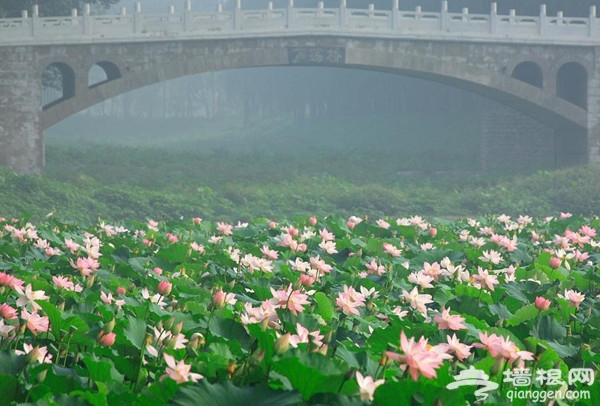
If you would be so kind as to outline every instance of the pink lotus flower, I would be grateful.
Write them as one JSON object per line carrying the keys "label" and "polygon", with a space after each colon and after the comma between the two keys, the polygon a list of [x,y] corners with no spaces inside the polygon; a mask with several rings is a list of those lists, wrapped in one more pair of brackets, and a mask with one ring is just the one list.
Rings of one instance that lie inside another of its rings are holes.
{"label": "pink lotus flower", "polygon": [[319,233],[323,241],[334,241],[335,239],[335,235],[331,232],[328,230],[324,228],[325,229],[321,229]]}
{"label": "pink lotus flower", "polygon": [[460,342],[454,333],[452,337],[447,334],[447,343],[442,343],[438,345],[441,348],[447,353],[454,353],[458,360],[463,360],[471,355],[471,350],[472,346],[467,345]]}
{"label": "pink lotus flower", "polygon": [[243,324],[265,323],[269,328],[280,329],[280,321],[276,311],[278,307],[270,301],[266,300],[261,303],[260,307],[254,308],[251,303],[247,302],[244,304],[245,312],[241,315],[241,320]]}
{"label": "pink lotus flower", "polygon": [[321,332],[318,330],[311,332],[299,323],[296,323],[296,327],[297,335],[291,335],[289,339],[289,343],[292,347],[297,348],[299,344],[304,343],[308,343],[312,342],[316,347],[321,347],[323,344],[322,339],[325,337],[319,333]]}
{"label": "pink lotus flower", "polygon": [[389,229],[391,225],[386,221],[382,219],[377,219],[376,222],[377,226],[384,229]]}
{"label": "pink lotus flower", "polygon": [[465,319],[458,315],[450,315],[450,308],[446,309],[442,308],[441,316],[435,316],[434,321],[438,323],[438,329],[443,330],[447,329],[456,330],[467,329],[467,327],[461,323],[465,321]]}
{"label": "pink lotus flower", "polygon": [[83,258],[79,257],[81,258],[77,258],[77,262],[75,264],[72,260],[68,260],[73,268],[79,270],[83,276],[88,276],[99,268],[99,263],[96,259],[91,257]]}
{"label": "pink lotus flower", "polygon": [[18,311],[6,303],[3,303],[0,307],[0,316],[7,320],[12,320],[17,318],[18,316]]}
{"label": "pink lotus flower", "polygon": [[165,237],[166,237],[169,243],[173,244],[178,242],[179,240],[179,238],[175,235],[171,233],[166,233]]}
{"label": "pink lotus flower", "polygon": [[570,302],[570,306],[574,306],[578,309],[581,303],[585,299],[585,295],[577,291],[570,289],[572,290],[567,290],[565,289],[564,295],[558,294],[557,296],[563,299],[569,300]]}
{"label": "pink lotus flower", "polygon": [[35,312],[30,313],[25,309],[21,310],[21,318],[26,321],[26,326],[36,337],[38,333],[48,331],[49,327],[49,321],[48,317],[42,316]]}
{"label": "pink lotus flower", "polygon": [[596,230],[593,228],[587,225],[584,225],[577,231],[581,234],[588,237],[592,238],[596,236],[597,234]]}
{"label": "pink lotus flower", "polygon": [[273,260],[277,259],[279,255],[277,251],[273,250],[271,250],[268,246],[264,245],[263,245],[261,249],[261,253],[266,257],[269,259]]}
{"label": "pink lotus flower", "polygon": [[383,243],[383,246],[384,252],[394,257],[398,257],[401,255],[402,251],[390,243]]}
{"label": "pink lotus flower", "polygon": [[376,274],[380,276],[386,273],[386,268],[380,265],[379,265],[375,259],[372,259],[371,262],[365,265],[368,271],[368,273],[372,274]]}
{"label": "pink lotus flower", "polygon": [[484,270],[480,267],[478,267],[478,274],[475,274],[472,276],[474,281],[474,285],[480,289],[484,287],[482,286],[487,286],[490,290],[494,291],[494,285],[500,284],[499,283],[497,275],[490,275],[488,270]]}
{"label": "pink lotus flower", "polygon": [[333,254],[338,252],[336,248],[336,244],[334,241],[326,240],[322,240],[322,242],[318,245],[321,249],[329,254]]}
{"label": "pink lotus flower", "polygon": [[79,285],[74,284],[70,278],[61,276],[53,276],[52,278],[55,285],[59,288],[64,289],[69,291],[80,292],[84,289]]}
{"label": "pink lotus flower", "polygon": [[525,360],[533,360],[533,353],[521,350],[507,337],[499,336],[495,334],[488,336],[487,332],[480,332],[479,336],[481,343],[474,343],[473,346],[486,349],[492,357],[497,359],[502,358],[506,359],[511,364],[518,359],[521,366]]}
{"label": "pink lotus flower", "polygon": [[448,359],[450,356],[440,351],[432,350],[428,345],[427,340],[423,337],[416,343],[414,337],[408,340],[403,330],[400,337],[400,343],[403,354],[388,351],[384,352],[389,359],[400,363],[407,366],[409,373],[415,382],[421,374],[427,378],[437,378],[436,369],[443,365],[444,359]]}
{"label": "pink lotus flower", "polygon": [[5,319],[0,319],[0,338],[7,339],[12,339],[9,336],[12,331],[15,330],[15,326],[9,325],[5,325],[4,320]]}
{"label": "pink lotus flower", "polygon": [[364,376],[358,371],[356,373],[356,378],[359,388],[361,401],[373,401],[374,397],[374,393],[377,387],[383,384],[385,381],[384,379],[380,379],[375,382],[371,376],[362,377]]}
{"label": "pink lotus flower", "polygon": [[292,284],[290,284],[286,290],[277,290],[270,288],[271,292],[273,295],[273,304],[279,308],[288,309],[295,315],[299,312],[305,311],[303,305],[310,305],[310,303],[307,299],[308,295],[302,293],[298,290],[292,290]]}
{"label": "pink lotus flower", "polygon": [[348,315],[352,315],[353,314],[359,316],[360,314],[357,308],[365,305],[365,299],[363,295],[355,291],[353,287],[349,287],[346,285],[343,286],[344,291],[339,293],[336,301],[337,309]]}
{"label": "pink lotus flower", "polygon": [[13,276],[3,272],[0,272],[0,285],[3,285],[8,287],[12,289],[14,289],[18,287],[22,287],[24,285],[24,281],[21,280]]}
{"label": "pink lotus flower", "polygon": [[403,290],[401,297],[405,300],[409,302],[410,306],[420,312],[425,317],[427,313],[427,309],[426,305],[433,302],[431,295],[427,294],[419,294],[416,285],[410,293],[405,290]]}
{"label": "pink lotus flower", "polygon": [[23,290],[20,286],[15,288],[16,292],[20,295],[16,302],[17,306],[24,308],[32,309],[35,311],[41,310],[41,306],[35,302],[38,300],[48,300],[50,296],[46,296],[44,291],[41,290],[35,291],[32,290],[32,285],[28,284]]}
{"label": "pink lotus flower", "polygon": [[184,383],[189,381],[196,382],[201,379],[203,379],[203,376],[199,374],[191,372],[191,365],[185,364],[183,359],[176,363],[174,357],[168,354],[164,354],[164,358],[167,364],[166,373],[159,379],[162,380],[167,377],[171,378],[179,384]]}
{"label": "pink lotus flower", "polygon": [[222,222],[218,222],[217,225],[217,230],[220,234],[225,235],[231,235],[233,234],[232,230],[233,226],[229,224]]}
{"label": "pink lotus flower", "polygon": [[543,311],[548,310],[551,304],[551,301],[543,297],[536,297],[535,301],[535,305],[538,310]]}
{"label": "pink lotus flower", "polygon": [[198,225],[202,223],[203,219],[199,217],[196,217],[192,219],[193,223],[193,224]]}
{"label": "pink lotus flower", "polygon": [[42,347],[37,346],[33,347],[34,346],[30,344],[26,343],[23,346],[24,351],[20,351],[18,350],[14,352],[19,355],[27,354],[27,360],[30,362],[47,363],[51,364],[53,355],[49,353],[46,346]]}
{"label": "pink lotus flower", "polygon": [[226,293],[221,290],[223,289],[219,289],[213,296],[213,298],[212,303],[215,309],[223,308],[226,304],[236,305],[234,304],[237,303],[237,299],[235,299],[235,294],[231,293]]}

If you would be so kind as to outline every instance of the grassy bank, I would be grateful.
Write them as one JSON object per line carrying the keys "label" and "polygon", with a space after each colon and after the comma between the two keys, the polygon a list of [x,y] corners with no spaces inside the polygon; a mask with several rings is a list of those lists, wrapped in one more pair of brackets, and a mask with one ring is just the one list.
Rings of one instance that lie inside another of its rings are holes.
{"label": "grassy bank", "polygon": [[277,218],[310,215],[357,214],[373,216],[418,214],[430,216],[469,216],[492,213],[525,214],[541,216],[567,211],[590,215],[595,214],[600,202],[600,167],[593,166],[518,176],[479,174],[479,149],[477,128],[454,117],[425,118],[380,116],[363,119],[340,118],[336,120],[295,123],[286,118],[253,123],[231,120],[113,120],[87,119],[53,127],[47,134],[47,167],[44,177],[18,176],[3,170],[0,177],[0,214],[17,216],[27,212],[37,219],[51,212],[60,218],[88,222],[98,218],[115,219],[174,218],[182,216],[211,216],[233,221],[260,216]]}

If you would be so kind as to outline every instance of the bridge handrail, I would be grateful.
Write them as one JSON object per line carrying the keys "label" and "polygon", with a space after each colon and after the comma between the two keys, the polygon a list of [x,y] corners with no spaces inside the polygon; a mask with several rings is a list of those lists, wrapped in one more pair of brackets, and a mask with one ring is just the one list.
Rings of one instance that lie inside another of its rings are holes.
{"label": "bridge handrail", "polygon": [[0,19],[0,45],[33,44],[60,41],[64,43],[101,39],[105,41],[143,40],[146,35],[155,39],[160,36],[189,38],[210,35],[216,31],[220,33],[238,33],[243,36],[258,33],[272,33],[276,30],[287,30],[295,33],[317,29],[331,29],[350,34],[365,33],[399,37],[417,34],[442,39],[453,36],[476,41],[504,40],[529,42],[552,41],[577,44],[585,43],[600,44],[600,19],[596,15],[596,6],[591,6],[589,18],[566,17],[560,12],[555,16],[547,16],[545,4],[541,6],[540,16],[519,16],[511,9],[508,15],[498,15],[496,3],[492,3],[490,14],[471,14],[467,8],[458,13],[448,12],[448,2],[442,0],[440,12],[423,11],[419,6],[413,11],[401,11],[396,0],[391,10],[375,10],[371,4],[367,9],[347,9],[345,0],[336,8],[324,8],[322,2],[315,8],[295,8],[292,0],[287,8],[275,9],[270,2],[267,9],[253,10],[241,10],[241,1],[237,0],[233,11],[224,11],[220,5],[216,11],[191,11],[191,1],[187,0],[183,13],[176,14],[172,5],[168,13],[150,14],[142,13],[141,4],[137,2],[133,14],[128,14],[124,7],[119,15],[91,15],[89,5],[85,6],[83,16],[73,9],[71,17],[39,17],[39,7],[34,6],[31,17],[25,10],[21,18]]}

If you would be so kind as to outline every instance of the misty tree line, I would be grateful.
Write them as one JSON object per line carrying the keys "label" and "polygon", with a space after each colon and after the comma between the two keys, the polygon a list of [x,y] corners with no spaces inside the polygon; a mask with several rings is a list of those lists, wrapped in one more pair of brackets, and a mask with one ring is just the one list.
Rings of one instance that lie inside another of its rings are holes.
{"label": "misty tree line", "polygon": [[299,121],[329,117],[349,117],[366,114],[453,114],[466,111],[476,115],[488,102],[478,96],[454,88],[417,79],[388,74],[337,68],[280,67],[276,68],[259,68],[216,72],[182,78],[150,86],[106,101],[89,109],[84,114],[115,117],[179,117],[186,118],[199,117],[212,118],[221,116],[230,117],[241,117],[246,121],[259,120],[265,117],[289,117]]}

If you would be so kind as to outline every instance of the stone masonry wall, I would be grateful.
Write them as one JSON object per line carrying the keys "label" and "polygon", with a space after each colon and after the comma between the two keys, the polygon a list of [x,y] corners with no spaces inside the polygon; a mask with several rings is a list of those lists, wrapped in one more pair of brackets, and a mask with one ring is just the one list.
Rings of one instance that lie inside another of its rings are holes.
{"label": "stone masonry wall", "polygon": [[550,169],[559,166],[555,145],[555,133],[553,129],[547,127],[535,120],[515,110],[501,106],[484,113],[481,123],[481,166],[484,171],[508,171]]}

